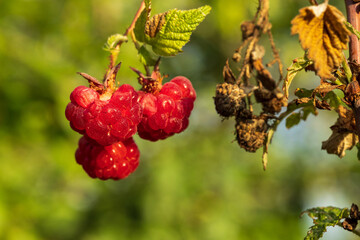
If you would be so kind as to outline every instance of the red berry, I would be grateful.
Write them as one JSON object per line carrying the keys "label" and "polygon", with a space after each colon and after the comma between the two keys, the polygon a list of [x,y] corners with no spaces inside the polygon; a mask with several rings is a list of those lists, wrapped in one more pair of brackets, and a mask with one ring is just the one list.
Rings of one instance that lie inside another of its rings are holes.
{"label": "red berry", "polygon": [[80,164],[90,177],[94,178],[98,178],[103,180],[112,179],[116,180],[126,178],[130,174],[135,171],[139,163],[139,158],[140,154],[136,144],[135,143],[132,138],[130,138],[123,142],[120,141],[108,146],[102,146],[86,136],[83,136],[79,141],[79,146],[75,154],[76,162]]}
{"label": "red berry", "polygon": [[88,137],[94,140],[98,143],[105,146],[127,139],[133,136],[137,130],[137,126],[140,122],[142,117],[142,109],[138,101],[138,94],[131,85],[126,84],[119,87],[111,96],[105,95],[100,96],[97,92],[90,88],[82,86],[75,88],[70,97],[71,101],[68,105],[65,112],[66,117],[70,122],[73,129],[81,133],[86,133]]}
{"label": "red berry", "polygon": [[184,77],[181,76],[173,78],[170,82],[164,84],[158,94],[139,92],[140,99],[140,103],[143,109],[143,117],[141,122],[138,127],[138,132],[140,137],[147,140],[156,141],[160,139],[164,139],[175,134],[184,131],[188,125],[188,119],[193,108],[196,97],[196,93],[190,81]]}

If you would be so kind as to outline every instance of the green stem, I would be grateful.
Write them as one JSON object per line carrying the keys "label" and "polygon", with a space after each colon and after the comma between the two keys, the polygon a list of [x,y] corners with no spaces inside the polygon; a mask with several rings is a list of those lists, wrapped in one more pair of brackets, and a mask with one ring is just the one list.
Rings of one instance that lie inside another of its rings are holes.
{"label": "green stem", "polygon": [[269,130],[265,142],[263,149],[262,162],[264,170],[266,170],[268,159],[268,147],[270,144],[274,134],[280,122],[284,119],[290,114],[294,112],[296,110],[304,106],[300,105],[296,105],[294,102],[295,106],[289,110],[289,109],[281,114],[280,115],[275,121],[272,126]]}
{"label": "green stem", "polygon": [[[133,30],[135,26],[135,24],[137,20],[140,16],[141,12],[145,9],[145,3],[146,2],[142,1],[139,8],[136,13],[130,25],[126,30],[124,34],[124,36],[126,36],[130,33],[132,35]],[[121,46],[124,41],[120,41],[116,46],[114,50],[112,52],[111,50],[110,58],[110,62],[107,73],[109,73],[111,70],[116,64],[116,63],[120,49]]]}

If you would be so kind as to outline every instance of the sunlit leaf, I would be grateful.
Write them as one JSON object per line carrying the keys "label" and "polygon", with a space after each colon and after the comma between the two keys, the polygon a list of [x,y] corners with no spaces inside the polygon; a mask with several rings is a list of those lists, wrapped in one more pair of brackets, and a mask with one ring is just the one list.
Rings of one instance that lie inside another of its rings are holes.
{"label": "sunlit leaf", "polygon": [[148,13],[148,9],[144,10],[137,22],[134,30],[136,38],[140,41],[152,46],[153,51],[160,56],[172,56],[177,54],[182,51],[182,48],[190,39],[191,34],[210,12],[211,7],[207,5],[196,9],[188,10],[180,10],[174,9],[164,13],[161,13],[149,18]]}
{"label": "sunlit leaf", "polygon": [[292,34],[299,34],[300,43],[303,49],[308,51],[308,58],[314,61],[314,65],[317,75],[325,79],[331,79],[335,80],[334,76],[330,73],[334,70],[339,67],[343,58],[343,50],[347,48],[347,44],[349,40],[349,36],[351,33],[346,27],[344,23],[346,20],[342,13],[335,7],[327,4],[327,0],[325,2],[316,6],[307,7],[300,9],[300,14],[295,17],[292,21],[292,26],[291,30]]}

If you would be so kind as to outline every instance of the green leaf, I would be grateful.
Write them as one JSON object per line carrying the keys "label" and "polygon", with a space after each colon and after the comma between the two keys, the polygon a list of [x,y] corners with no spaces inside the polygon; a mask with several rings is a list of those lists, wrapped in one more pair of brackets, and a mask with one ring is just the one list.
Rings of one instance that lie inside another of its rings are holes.
{"label": "green leaf", "polygon": [[332,91],[331,91],[329,92],[328,92],[324,98],[324,100],[328,100],[328,101],[330,105],[333,109],[338,109],[341,104],[342,106],[342,102],[340,98],[340,97],[336,96],[338,95]]}
{"label": "green leaf", "polygon": [[314,63],[313,62],[313,61],[305,57],[300,57],[302,58],[297,58],[293,60],[293,62],[287,70],[287,74],[283,84],[283,90],[285,94],[286,98],[288,98],[289,94],[288,90],[290,86],[292,81],[298,72],[304,69],[308,66]]}
{"label": "green leaf", "polygon": [[182,51],[182,48],[190,39],[191,34],[210,12],[211,7],[206,5],[197,9],[187,10],[180,10],[174,9],[164,13],[158,14],[149,19],[148,12],[151,9],[145,9],[137,21],[135,27],[134,33],[137,40],[152,46],[153,51],[160,56],[173,56]]}
{"label": "green leaf", "polygon": [[311,104],[310,106],[303,107],[303,109],[301,111],[301,120],[302,120],[306,121],[308,116],[311,114],[316,115],[317,115],[317,112],[315,107]]}
{"label": "green leaf", "polygon": [[114,51],[117,44],[121,42],[125,42],[128,41],[128,37],[121,34],[115,34],[108,37],[107,41],[104,46],[104,50],[109,51],[109,52]]}
{"label": "green leaf", "polygon": [[145,45],[144,45],[142,46],[141,46],[138,52],[140,59],[141,63],[142,63],[147,66],[154,66],[156,64],[158,57],[158,56],[151,51],[152,50],[147,49]]}
{"label": "green leaf", "polygon": [[134,33],[136,39],[141,42],[145,42],[145,26],[147,21],[148,15],[148,10],[149,9],[145,8],[140,15],[135,24]]}
{"label": "green leaf", "polygon": [[306,214],[313,219],[313,221],[314,225],[310,227],[309,232],[308,230],[306,237],[303,239],[308,240],[315,240],[320,239],[323,235],[324,232],[326,232],[326,227],[330,226],[334,226],[340,223],[340,220],[349,217],[349,210],[346,208],[340,209],[342,208],[332,207],[320,207],[316,208],[312,208],[305,211],[300,215]]}
{"label": "green leaf", "polygon": [[299,98],[303,98],[307,97],[308,98],[312,96],[314,89],[310,89],[310,90],[303,88],[297,88],[295,91],[295,96],[297,96]]}
{"label": "green leaf", "polygon": [[298,124],[299,124],[299,123],[301,119],[301,114],[299,113],[292,113],[288,118],[287,116],[286,122],[286,126],[288,129]]}
{"label": "green leaf", "polygon": [[356,36],[360,41],[360,32],[355,29],[352,25],[352,24],[348,22],[344,22],[345,24],[345,25],[350,32],[356,35]]}

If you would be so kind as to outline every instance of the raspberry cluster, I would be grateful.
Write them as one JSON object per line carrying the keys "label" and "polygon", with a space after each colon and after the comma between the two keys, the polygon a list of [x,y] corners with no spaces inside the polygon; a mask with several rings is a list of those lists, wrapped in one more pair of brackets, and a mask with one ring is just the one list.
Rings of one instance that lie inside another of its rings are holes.
{"label": "raspberry cluster", "polygon": [[93,89],[83,86],[76,87],[70,96],[71,101],[67,106],[65,114],[71,125],[74,130],[86,135],[101,145],[110,145],[120,141],[122,141],[131,137],[137,132],[137,125],[140,123],[142,115],[142,110],[140,105],[138,102],[138,94],[131,85],[126,84],[119,87],[110,98],[106,94],[99,98],[99,94]]}
{"label": "raspberry cluster", "polygon": [[141,76],[142,90],[136,91],[131,85],[125,84],[117,88],[111,83],[115,81],[116,69],[104,80],[105,84],[101,84],[94,78],[86,74],[80,74],[90,82],[90,87],[80,86],[74,89],[70,96],[71,102],[66,106],[65,115],[69,122],[72,129],[84,136],[79,139],[78,148],[75,155],[77,163],[81,165],[90,177],[104,180],[109,179],[123,179],[136,170],[139,163],[140,152],[132,137],[137,131],[141,138],[152,141],[163,139],[185,130],[189,123],[188,119],[193,108],[196,97],[196,93],[190,81],[184,77],[176,77],[169,82],[161,85],[162,78],[159,74],[153,74],[158,78],[146,77],[147,81],[143,81],[145,76]]}
{"label": "raspberry cluster", "polygon": [[178,76],[163,85],[158,94],[139,92],[140,98],[140,103],[143,109],[143,117],[141,122],[139,125],[138,133],[141,138],[152,141],[156,141],[160,139],[164,139],[175,134],[184,131],[187,127],[189,123],[188,119],[193,108],[196,97],[196,93],[191,83],[186,77]]}

